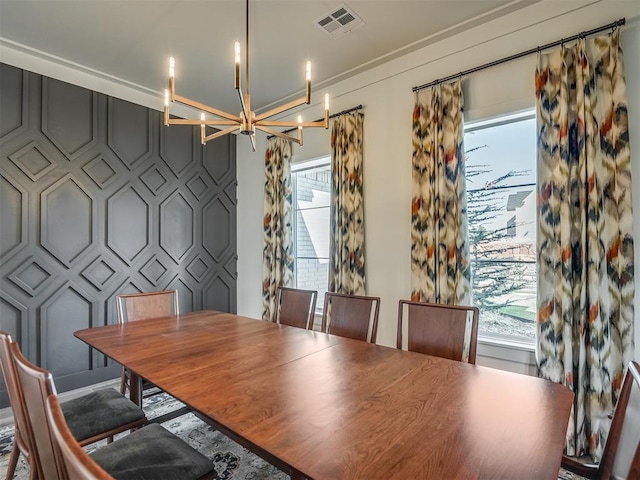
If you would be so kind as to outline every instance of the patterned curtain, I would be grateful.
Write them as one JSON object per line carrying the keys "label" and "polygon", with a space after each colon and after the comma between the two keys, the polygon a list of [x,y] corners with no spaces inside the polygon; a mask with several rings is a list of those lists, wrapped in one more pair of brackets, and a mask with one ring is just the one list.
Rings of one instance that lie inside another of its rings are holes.
{"label": "patterned curtain", "polygon": [[470,272],[466,206],[465,165],[463,138],[463,100],[461,80],[448,84],[442,84],[417,92],[413,114],[413,149],[412,170],[413,182],[411,248],[411,299],[417,301],[450,304],[470,304]]}
{"label": "patterned curtain", "polygon": [[268,139],[265,158],[264,218],[263,281],[262,289],[263,297],[263,320],[274,321],[276,310],[277,292],[279,286],[290,286],[293,281],[294,270],[291,172],[290,166],[292,153],[292,147],[291,142],[278,137]]}
{"label": "patterned curtain", "polygon": [[363,185],[363,115],[357,112],[339,116],[334,120],[331,139],[332,184],[330,218],[329,291],[346,294],[365,295],[364,220]]}
{"label": "patterned curtain", "polygon": [[631,180],[631,169],[623,59],[617,31],[608,36],[579,40],[574,47],[563,47],[549,54],[540,55],[536,75],[538,138],[538,288],[537,359],[540,376],[566,385],[574,391],[575,399],[567,436],[567,454],[572,455],[589,455],[596,461],[600,460],[610,423],[607,417],[616,403],[623,378],[625,366],[633,358],[634,287]]}

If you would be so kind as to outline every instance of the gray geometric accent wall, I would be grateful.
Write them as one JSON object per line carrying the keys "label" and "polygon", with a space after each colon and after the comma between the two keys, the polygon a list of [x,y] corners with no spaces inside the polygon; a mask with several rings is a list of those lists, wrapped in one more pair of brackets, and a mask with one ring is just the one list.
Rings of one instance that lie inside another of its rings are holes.
{"label": "gray geometric accent wall", "polygon": [[[116,323],[114,294],[178,288],[181,312],[208,309],[236,312],[236,140],[232,134],[200,146],[198,127],[164,126],[160,112],[0,63],[0,329],[9,332],[29,359],[52,372],[59,392],[118,377],[119,367],[72,336],[77,329]],[[8,405],[4,382],[0,386],[0,408]]]}

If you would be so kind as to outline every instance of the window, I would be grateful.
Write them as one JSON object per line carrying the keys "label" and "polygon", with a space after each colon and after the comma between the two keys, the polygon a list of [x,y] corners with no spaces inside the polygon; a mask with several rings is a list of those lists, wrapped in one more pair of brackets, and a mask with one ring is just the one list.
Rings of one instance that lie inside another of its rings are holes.
{"label": "window", "polygon": [[507,337],[531,343],[535,340],[536,312],[536,131],[535,111],[524,114],[471,123],[465,126],[467,209],[468,215],[473,301],[480,310],[479,334],[486,337]]}
{"label": "window", "polygon": [[302,289],[317,290],[318,294],[317,303],[317,309],[321,311],[324,301],[324,295],[327,290],[328,280],[331,175],[330,156],[311,161],[292,165],[293,206],[294,210],[294,229],[295,283],[296,287]]}

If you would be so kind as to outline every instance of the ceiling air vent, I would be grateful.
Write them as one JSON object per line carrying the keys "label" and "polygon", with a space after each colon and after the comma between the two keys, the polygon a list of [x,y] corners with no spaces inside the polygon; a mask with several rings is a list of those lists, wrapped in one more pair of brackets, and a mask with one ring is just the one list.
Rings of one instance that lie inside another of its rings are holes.
{"label": "ceiling air vent", "polygon": [[333,37],[337,38],[358,28],[366,23],[349,7],[344,3],[332,11],[316,20],[314,23],[321,29]]}

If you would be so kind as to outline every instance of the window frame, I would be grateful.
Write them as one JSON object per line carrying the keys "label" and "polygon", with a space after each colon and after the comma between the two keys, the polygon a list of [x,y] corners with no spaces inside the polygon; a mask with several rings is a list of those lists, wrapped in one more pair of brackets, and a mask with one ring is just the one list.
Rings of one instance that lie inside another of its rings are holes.
{"label": "window frame", "polygon": [[[298,258],[314,260],[312,259],[321,260],[326,258],[324,257],[298,257],[298,240],[297,236],[298,228],[298,217],[297,213],[302,210],[296,208],[297,203],[297,179],[293,176],[298,173],[314,169],[320,167],[327,166],[331,169],[331,155],[327,154],[319,157],[292,163],[291,165],[292,207],[293,252],[294,262],[294,284],[296,288],[303,288],[298,286]],[[324,304],[324,294],[321,299],[318,291],[318,299],[315,312],[316,315],[322,315]],[[330,212],[331,204],[325,207],[317,207],[320,208],[327,208]],[[329,259],[330,258],[326,257],[328,269]],[[328,230],[331,225],[327,225]]]}
{"label": "window frame", "polygon": [[[521,111],[507,113],[486,118],[482,118],[464,123],[463,135],[488,128],[497,127],[512,124],[517,122],[536,119],[536,112],[535,108],[528,108]],[[489,332],[480,330],[481,324],[481,319],[479,325],[478,342],[493,346],[502,347],[506,347],[529,352],[535,351],[536,339],[527,337]],[[506,186],[496,188],[495,190],[510,188],[532,188],[537,192],[537,180],[533,183],[525,183]],[[520,263],[535,264],[536,283],[538,278],[537,241],[537,233],[536,235],[536,258],[535,262],[517,261],[509,262],[512,263]],[[535,228],[537,231],[537,225],[538,219],[536,213],[535,220]],[[466,191],[467,199],[469,191]],[[467,180],[465,176],[465,185]]]}

